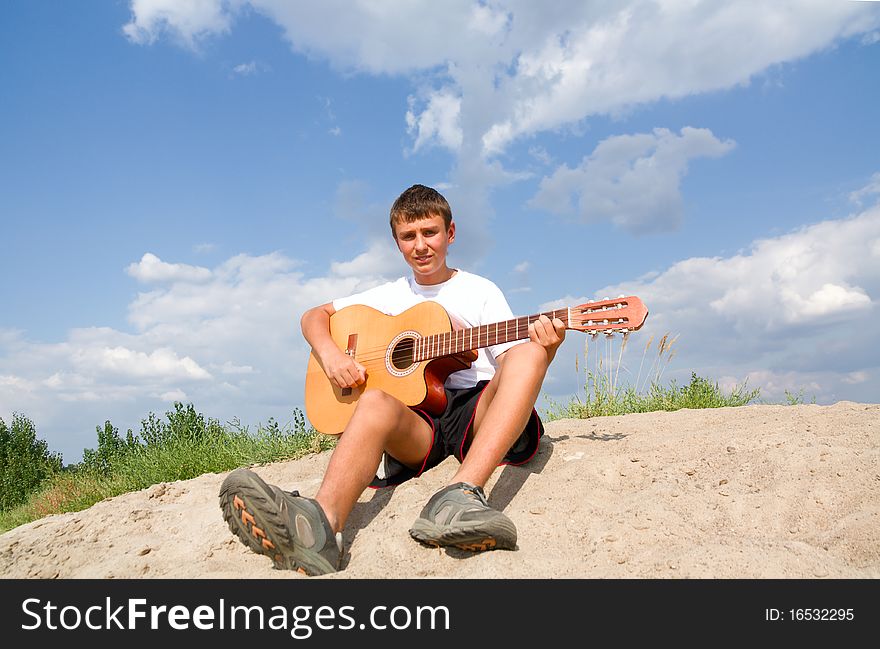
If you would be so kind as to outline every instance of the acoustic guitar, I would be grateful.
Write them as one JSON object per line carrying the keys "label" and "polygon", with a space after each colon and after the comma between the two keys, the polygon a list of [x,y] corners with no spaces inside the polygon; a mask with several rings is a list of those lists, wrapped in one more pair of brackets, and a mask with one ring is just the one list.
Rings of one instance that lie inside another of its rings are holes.
{"label": "acoustic guitar", "polygon": [[330,318],[330,334],[338,347],[366,368],[366,381],[357,387],[339,388],[328,379],[313,351],[308,362],[305,386],[306,413],[312,425],[321,433],[332,435],[341,434],[352,415],[359,397],[367,389],[381,389],[409,406],[416,406],[432,414],[439,414],[446,406],[444,383],[449,374],[467,368],[476,357],[476,349],[528,338],[528,326],[544,314],[550,319],[559,318],[567,328],[595,335],[601,333],[610,335],[638,330],[646,319],[648,310],[639,298],[631,296],[593,302],[471,328],[455,329],[445,309],[434,301],[422,302],[395,316],[388,316],[368,306],[354,305],[336,311]]}

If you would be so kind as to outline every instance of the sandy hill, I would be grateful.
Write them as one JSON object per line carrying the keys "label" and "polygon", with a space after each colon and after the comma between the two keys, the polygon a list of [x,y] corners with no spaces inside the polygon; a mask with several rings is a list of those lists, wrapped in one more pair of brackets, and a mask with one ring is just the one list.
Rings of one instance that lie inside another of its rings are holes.
{"label": "sandy hill", "polygon": [[[476,554],[427,548],[411,540],[407,531],[422,505],[455,472],[452,458],[422,477],[391,490],[364,493],[345,530],[346,552],[343,572],[324,578],[441,577],[482,578],[880,578],[880,405],[841,402],[834,405],[762,406],[640,414],[587,420],[560,420],[549,424],[538,455],[529,467],[499,469],[487,487],[490,503],[513,518],[519,530],[518,550]],[[162,484],[106,500],[82,512],[51,516],[0,535],[0,576],[10,578],[305,578],[297,574],[274,570],[269,559],[251,553],[232,536],[222,519],[216,496],[225,474],[210,474],[186,481]],[[268,481],[313,496],[330,455],[326,454],[254,468]]]}

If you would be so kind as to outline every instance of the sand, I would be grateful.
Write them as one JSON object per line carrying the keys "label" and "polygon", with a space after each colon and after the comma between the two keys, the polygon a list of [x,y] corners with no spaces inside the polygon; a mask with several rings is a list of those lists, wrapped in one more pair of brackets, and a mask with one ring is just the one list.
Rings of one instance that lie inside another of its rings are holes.
{"label": "sand", "polygon": [[[407,531],[425,501],[453,475],[457,463],[452,458],[419,478],[387,491],[367,490],[355,508],[344,534],[346,550],[342,572],[312,579],[379,578],[655,578],[659,579],[746,578],[880,578],[880,405],[843,402],[834,405],[754,406],[549,422],[539,452],[529,466],[499,468],[486,488],[491,506],[504,510],[518,526],[518,550],[478,553],[422,547],[410,538]],[[216,499],[225,472],[157,486],[105,500],[81,512],[50,516],[0,535],[0,576],[7,578],[265,578],[310,579],[299,574],[273,569],[270,559],[250,552],[227,530]],[[313,496],[329,459],[329,452],[297,460],[253,467],[266,481]]]}

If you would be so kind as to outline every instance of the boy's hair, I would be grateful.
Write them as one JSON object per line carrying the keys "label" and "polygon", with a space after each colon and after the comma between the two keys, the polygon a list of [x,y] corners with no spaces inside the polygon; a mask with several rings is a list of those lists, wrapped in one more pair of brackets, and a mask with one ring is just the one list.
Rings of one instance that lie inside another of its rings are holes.
{"label": "boy's hair", "polygon": [[450,226],[452,219],[451,209],[446,199],[434,189],[417,183],[405,190],[395,201],[390,210],[390,224],[392,235],[396,238],[395,224],[402,222],[411,222],[438,215],[443,218],[446,230]]}

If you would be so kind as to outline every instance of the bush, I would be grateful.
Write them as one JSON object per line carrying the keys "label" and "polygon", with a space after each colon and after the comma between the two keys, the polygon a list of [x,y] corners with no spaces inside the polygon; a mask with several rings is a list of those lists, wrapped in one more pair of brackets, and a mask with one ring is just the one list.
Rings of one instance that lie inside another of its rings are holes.
{"label": "bush", "polygon": [[165,415],[167,423],[162,421],[152,412],[141,423],[140,438],[146,446],[163,446],[174,442],[187,441],[192,442],[222,437],[225,432],[217,419],[207,418],[196,410],[192,403],[186,404],[175,402],[172,410],[167,411]]}
{"label": "bush", "polygon": [[98,449],[84,449],[81,467],[86,470],[105,475],[109,475],[112,471],[113,467],[129,454],[140,450],[141,446],[129,428],[127,432],[125,439],[121,438],[117,428],[112,425],[110,421],[106,421],[103,428],[97,425],[96,429],[98,440]]}
{"label": "bush", "polygon": [[109,476],[118,468],[129,465],[139,457],[147,455],[154,457],[158,453],[180,449],[184,447],[200,447],[207,448],[214,444],[222,442],[228,435],[219,422],[196,411],[193,404],[175,402],[172,410],[165,412],[165,421],[152,412],[141,422],[140,432],[136,436],[130,428],[123,438],[109,420],[105,422],[103,427],[96,427],[98,445],[97,449],[84,449],[82,464],[78,468],[94,473]]}
{"label": "bush", "polygon": [[24,416],[15,413],[9,427],[0,417],[0,510],[6,510],[24,502],[30,494],[36,491],[42,482],[62,470],[62,460],[59,454],[49,453],[47,443],[37,438],[34,423]]}

